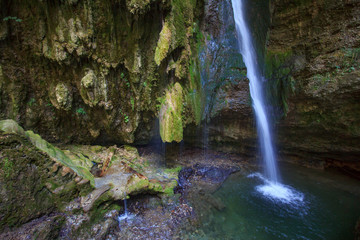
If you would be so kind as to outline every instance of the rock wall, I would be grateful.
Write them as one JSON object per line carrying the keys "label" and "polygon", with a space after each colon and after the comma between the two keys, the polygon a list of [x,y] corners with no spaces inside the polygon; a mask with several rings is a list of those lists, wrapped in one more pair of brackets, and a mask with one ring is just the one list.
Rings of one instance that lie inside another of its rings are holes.
{"label": "rock wall", "polygon": [[12,118],[27,129],[31,129],[50,141],[90,143],[146,143],[159,132],[154,132],[154,126],[165,97],[167,86],[177,82],[182,85],[184,100],[192,92],[196,92],[195,101],[189,101],[182,113],[184,117],[184,125],[195,121],[196,104],[200,99],[200,84],[191,78],[189,69],[195,66],[196,60],[193,56],[196,50],[198,23],[203,11],[202,1],[190,0],[183,1],[177,0],[172,1],[118,0],[99,1],[79,0],[45,1],[38,0],[22,1],[0,0],[0,25],[0,119]]}
{"label": "rock wall", "polygon": [[[209,147],[224,151],[238,152],[249,155],[256,154],[257,137],[249,89],[249,81],[246,76],[246,68],[239,50],[235,27],[231,2],[230,0],[215,0],[208,2],[205,6],[204,26],[205,44],[199,53],[199,57],[201,64],[201,78],[202,84],[205,94],[205,102],[202,128],[193,127],[187,129],[185,139],[199,146],[207,148]],[[264,60],[265,43],[270,17],[270,11],[268,1],[248,1],[246,8],[253,35],[256,40],[257,52],[260,65]]]}
{"label": "rock wall", "polygon": [[[360,5],[358,1],[295,1],[279,0],[275,1],[247,1],[247,10],[248,16],[258,50],[258,63],[263,66],[263,73],[266,79],[266,87],[268,95],[268,111],[276,126],[274,130],[281,160],[295,161],[305,165],[319,167],[336,166],[356,175],[359,170],[360,142],[359,126],[360,121],[359,88],[360,52],[359,17]],[[204,128],[196,130],[202,132],[202,139],[198,139],[197,144],[201,146],[209,145],[219,149],[253,155],[257,153],[257,139],[245,68],[240,56],[236,55],[237,45],[230,1],[209,1],[206,7],[204,34],[208,34],[205,49],[199,57],[204,64],[202,76],[203,86],[207,90]]]}
{"label": "rock wall", "polygon": [[266,51],[266,58],[267,64],[266,75],[272,87],[275,105],[281,106],[283,116],[278,123],[278,138],[279,148],[286,158],[312,165],[339,166],[345,170],[360,170],[360,120],[360,20],[360,1],[334,1],[298,1],[294,3],[290,1],[272,1],[272,21]]}

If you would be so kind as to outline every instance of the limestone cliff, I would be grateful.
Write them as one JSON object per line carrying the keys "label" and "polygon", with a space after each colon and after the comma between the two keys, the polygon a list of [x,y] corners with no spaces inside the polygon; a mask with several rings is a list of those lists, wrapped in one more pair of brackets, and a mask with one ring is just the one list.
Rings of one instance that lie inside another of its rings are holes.
{"label": "limestone cliff", "polygon": [[[191,80],[190,69],[195,63],[198,24],[202,13],[202,1],[190,0],[182,1],[178,0],[168,1],[119,0],[97,1],[80,0],[44,1],[39,0],[23,1],[0,0],[0,25],[0,119],[12,118],[28,129],[36,131],[47,140],[64,142],[99,143],[147,143],[154,134],[155,121],[159,113],[159,99],[164,97],[167,86],[176,82],[182,85],[184,98],[195,90],[200,97],[199,84]],[[196,121],[192,112],[198,111],[194,102],[189,101],[184,119],[188,123]]]}
{"label": "limestone cliff", "polygon": [[272,3],[272,22],[266,51],[267,65],[267,76],[273,89],[277,93],[274,97],[282,107],[283,116],[279,121],[278,127],[279,133],[278,139],[281,151],[292,159],[313,164],[339,165],[344,169],[360,170],[360,120],[360,5],[359,1],[299,1],[295,3],[280,0]]}

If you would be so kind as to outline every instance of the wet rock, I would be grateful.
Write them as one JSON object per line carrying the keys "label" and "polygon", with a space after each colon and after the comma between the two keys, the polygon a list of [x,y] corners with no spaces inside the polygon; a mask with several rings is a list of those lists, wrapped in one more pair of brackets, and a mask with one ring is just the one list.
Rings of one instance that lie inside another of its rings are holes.
{"label": "wet rock", "polygon": [[81,185],[82,185],[86,184],[90,182],[90,180],[86,179],[82,179],[81,181],[76,184]]}
{"label": "wet rock", "polygon": [[84,197],[81,198],[81,205],[84,211],[86,212],[90,211],[92,207],[98,198],[99,198],[106,192],[111,189],[110,185],[104,185],[96,189],[88,195]]}
{"label": "wet rock", "polygon": [[63,237],[71,237],[73,233],[74,233],[79,229],[81,228],[83,224],[87,223],[90,219],[90,218],[88,215],[84,214],[76,214],[74,215],[68,215],[66,218],[66,220],[62,229],[61,228],[60,236]]}
{"label": "wet rock", "polygon": [[94,72],[95,71],[89,70],[85,76],[81,79],[81,89],[80,91],[82,98],[86,104],[90,105],[91,106],[96,106],[99,101],[99,94],[97,86],[98,84],[98,80]]}
{"label": "wet rock", "polygon": [[118,223],[116,219],[112,218],[107,218],[103,223],[94,225],[91,229],[91,235],[97,240],[103,239],[107,236],[108,236],[111,231],[118,228]]}
{"label": "wet rock", "polygon": [[[192,61],[196,61],[194,52],[197,38],[193,38],[194,34],[200,28],[194,23],[201,19],[202,5],[188,0],[177,2],[168,2],[144,0],[131,0],[111,2],[97,2],[93,4],[82,4],[77,0],[63,0],[55,5],[42,0],[31,3],[31,14],[17,6],[15,2],[1,3],[1,9],[10,8],[20,21],[1,21],[0,27],[1,49],[1,62],[8,84],[1,92],[1,118],[17,118],[25,127],[39,133],[48,141],[54,142],[101,143],[148,143],[156,133],[153,122],[158,117],[157,98],[161,98],[168,84],[181,83],[184,90],[184,98],[190,91],[200,99],[200,78],[190,80],[189,69]],[[193,108],[189,108],[188,114],[181,113],[181,117],[191,122],[193,117]],[[39,57],[40,61],[28,61],[35,56]],[[172,78],[176,69],[176,79],[166,81]],[[114,17],[121,20],[114,24]],[[45,95],[52,95],[49,102]],[[169,65],[173,66],[170,71],[166,71]],[[113,9],[117,9],[114,14],[109,14]],[[37,99],[36,106],[31,99]],[[197,101],[197,113],[200,105]],[[115,31],[117,36],[111,36]],[[21,43],[15,42],[21,38]]]}
{"label": "wet rock", "polygon": [[204,181],[216,183],[222,182],[232,173],[233,173],[240,170],[239,169],[235,167],[230,168],[218,167],[209,165],[199,164],[195,164],[194,166],[190,167],[186,167],[181,170],[179,174],[179,186],[185,186],[189,185],[192,178],[195,177]]}
{"label": "wet rock", "polygon": [[81,202],[81,197],[79,197],[75,199],[68,204],[67,205],[65,208],[65,212],[70,212],[70,213],[76,210],[78,210],[82,207]]}
{"label": "wet rock", "polygon": [[205,180],[215,182],[223,182],[229,175],[237,170],[238,169],[232,168],[234,169],[225,169],[220,167],[208,166],[198,164],[193,167],[197,170],[196,171],[195,175],[198,176],[199,176]]}
{"label": "wet rock", "polygon": [[189,179],[194,173],[194,172],[193,168],[190,167],[186,167],[182,169],[179,173],[179,186],[183,187],[189,184]]}

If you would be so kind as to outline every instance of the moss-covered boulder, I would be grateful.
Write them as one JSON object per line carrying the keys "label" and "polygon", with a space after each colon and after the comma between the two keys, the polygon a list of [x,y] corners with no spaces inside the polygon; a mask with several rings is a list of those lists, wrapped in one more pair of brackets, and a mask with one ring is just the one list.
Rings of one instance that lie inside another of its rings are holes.
{"label": "moss-covered boulder", "polygon": [[31,131],[24,131],[15,121],[11,120],[2,120],[0,123],[0,130],[6,133],[12,133],[17,134],[23,137],[25,137],[35,146],[40,150],[44,152],[53,159],[58,162],[65,166],[70,168],[80,176],[89,180],[92,185],[94,185],[94,177],[86,167],[82,166],[81,162],[74,161],[67,156],[63,151],[44,140],[37,134]]}
{"label": "moss-covered boulder", "polygon": [[25,136],[17,134],[11,134],[0,131],[0,227],[0,231],[6,228],[10,228],[18,226],[31,220],[61,209],[66,204],[79,195],[85,189],[90,190],[84,185],[81,186],[76,184],[75,179],[76,175],[59,166],[45,154],[35,147]]}

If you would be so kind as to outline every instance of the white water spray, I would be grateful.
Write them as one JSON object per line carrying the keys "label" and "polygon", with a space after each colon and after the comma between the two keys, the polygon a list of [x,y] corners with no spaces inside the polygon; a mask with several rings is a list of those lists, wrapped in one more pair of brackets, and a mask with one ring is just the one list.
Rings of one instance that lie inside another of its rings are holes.
{"label": "white water spray", "polygon": [[243,4],[243,0],[232,0],[232,5],[234,13],[234,16],[240,49],[245,64],[247,69],[247,76],[250,81],[250,92],[256,117],[258,135],[259,137],[262,156],[266,165],[266,174],[269,179],[274,182],[279,182],[276,164],[276,158],[274,152],[269,124],[267,117],[267,113],[264,104],[263,90],[262,81],[262,77],[259,71],[256,54],[253,44],[252,38],[248,29],[247,24],[245,21]]}

